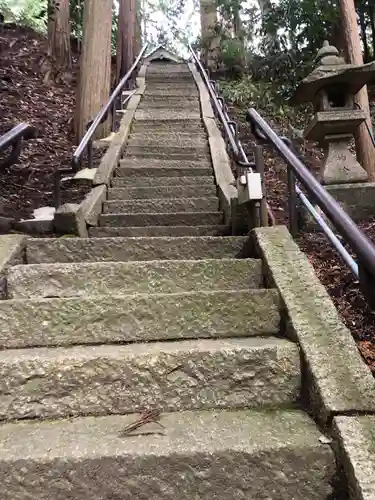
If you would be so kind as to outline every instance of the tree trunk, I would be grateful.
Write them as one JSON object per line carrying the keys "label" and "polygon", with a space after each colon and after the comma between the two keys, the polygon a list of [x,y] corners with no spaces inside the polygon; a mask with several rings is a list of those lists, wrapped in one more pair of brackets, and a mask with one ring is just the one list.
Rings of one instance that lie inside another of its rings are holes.
{"label": "tree trunk", "polygon": [[140,0],[136,0],[136,21],[135,42],[135,57],[138,55],[141,50],[142,46],[142,25],[141,6],[141,2]]}
{"label": "tree trunk", "polygon": [[[76,115],[75,130],[77,141],[81,139],[86,131],[86,127],[89,121],[95,118],[102,106],[108,102],[110,88],[111,66],[111,38],[112,16],[112,0],[85,0],[84,11],[83,44],[80,62],[80,75],[77,93]],[[108,119],[106,123],[100,126],[96,137],[108,135],[110,128]]]}
{"label": "tree trunk", "polygon": [[216,0],[200,0],[200,12],[201,28],[202,50],[202,59],[207,68],[214,68],[216,64],[218,47],[219,45],[219,37],[216,31],[217,25],[217,5]]}
{"label": "tree trunk", "polygon": [[275,53],[279,51],[279,48],[276,35],[277,35],[277,29],[274,25],[269,22],[269,17],[272,11],[272,5],[270,0],[258,0],[259,7],[261,12],[262,26],[264,33],[263,44],[262,42],[264,53]]}
{"label": "tree trunk", "polygon": [[375,59],[375,10],[372,3],[372,0],[368,1],[368,11],[370,22],[372,38],[372,57],[374,61]]}
{"label": "tree trunk", "polygon": [[118,31],[116,56],[117,76],[117,81],[120,81],[122,77],[126,74],[132,65],[135,57],[136,43],[137,6],[136,4],[136,0],[120,0],[119,16],[118,21]]}
{"label": "tree trunk", "polygon": [[365,17],[363,10],[358,12],[359,16],[359,21],[361,32],[361,37],[364,49],[364,61],[365,63],[369,62],[369,49],[366,30],[367,29]]}
{"label": "tree trunk", "polygon": [[[353,0],[340,0],[340,6],[341,20],[347,48],[349,63],[358,65],[363,64],[363,60],[355,8]],[[367,130],[366,123],[362,123],[357,129],[355,136],[357,158],[359,162],[368,173],[370,181],[375,181],[375,149]],[[367,87],[365,86],[360,90],[356,96],[356,101],[367,116],[367,124],[370,130],[372,130],[371,120],[369,110],[369,102],[368,98]]]}
{"label": "tree trunk", "polygon": [[70,27],[70,19],[69,0],[49,0],[49,7],[51,14],[49,17],[48,25],[49,45],[49,52],[58,67],[71,67]]}

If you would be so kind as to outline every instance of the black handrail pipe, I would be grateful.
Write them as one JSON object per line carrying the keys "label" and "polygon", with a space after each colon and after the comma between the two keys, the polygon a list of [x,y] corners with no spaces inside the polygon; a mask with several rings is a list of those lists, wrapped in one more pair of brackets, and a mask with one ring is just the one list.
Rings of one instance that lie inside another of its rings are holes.
{"label": "black handrail pipe", "polygon": [[[72,168],[75,173],[79,169],[81,162],[81,158],[84,152],[91,142],[94,134],[99,125],[105,122],[112,108],[112,116],[115,117],[116,103],[118,97],[136,69],[144,55],[149,44],[145,43],[130,69],[118,84],[112,93],[108,101],[101,109],[93,121],[89,125],[88,129],[77,148],[73,156],[72,163]],[[90,169],[91,165],[89,165]]]}
{"label": "black handrail pipe", "polygon": [[255,109],[250,108],[247,113],[247,118],[251,125],[254,135],[261,140],[266,140],[271,143],[287,163],[292,170],[294,174],[308,194],[320,208],[340,233],[345,240],[356,253],[360,272],[360,282],[362,290],[373,307],[375,304],[375,246],[372,242],[361,230],[342,208],[339,204],[315,178],[296,155],[274,131],[258,113]]}
{"label": "black handrail pipe", "polygon": [[28,140],[37,137],[37,129],[33,126],[27,123],[20,123],[4,134],[0,138],[0,151],[4,151],[11,147],[12,149],[7,158],[0,165],[1,169],[6,168],[13,164],[17,161],[21,151],[22,140]]}

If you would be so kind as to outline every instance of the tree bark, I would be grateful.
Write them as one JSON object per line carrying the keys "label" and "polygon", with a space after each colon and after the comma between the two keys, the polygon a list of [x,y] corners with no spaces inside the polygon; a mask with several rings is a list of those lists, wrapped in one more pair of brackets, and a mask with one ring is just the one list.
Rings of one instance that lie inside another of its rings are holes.
{"label": "tree bark", "polygon": [[369,0],[368,5],[368,13],[370,21],[371,30],[372,38],[372,55],[374,61],[375,59],[375,10],[372,3],[372,0]]}
{"label": "tree bark", "polygon": [[117,81],[120,81],[122,77],[126,74],[132,65],[135,57],[136,45],[137,6],[136,0],[120,0],[119,16],[118,21],[118,31],[116,56],[117,76]]}
{"label": "tree bark", "polygon": [[[112,0],[85,0],[84,11],[83,45],[80,61],[80,74],[77,95],[75,130],[77,141],[81,139],[86,131],[86,127],[89,121],[95,118],[102,106],[108,102],[110,89],[111,65],[111,39],[112,17]],[[108,119],[106,123],[99,127],[96,137],[108,135],[110,127]]]}
{"label": "tree bark", "polygon": [[219,43],[219,38],[216,32],[217,22],[217,4],[216,0],[200,0],[200,12],[201,28],[202,50],[202,59],[207,68],[215,68]]}
{"label": "tree bark", "polygon": [[364,61],[365,63],[369,62],[369,49],[366,30],[367,28],[364,12],[363,11],[359,11],[359,21],[361,32],[361,37],[364,49],[364,55],[363,53]]}
{"label": "tree bark", "polygon": [[[363,64],[363,60],[355,8],[353,0],[340,0],[340,6],[341,20],[346,44],[349,63],[359,65]],[[370,181],[375,181],[375,150],[370,137],[365,123],[362,123],[357,129],[355,136],[357,158],[368,174]],[[371,118],[370,117],[367,87],[363,87],[356,96],[356,101],[360,107],[366,114],[367,117],[366,122],[370,130],[372,130]]]}
{"label": "tree bark", "polygon": [[69,0],[49,0],[49,7],[51,15],[49,17],[48,24],[49,46],[49,54],[53,57],[55,62],[58,67],[71,67],[70,27],[70,19]]}

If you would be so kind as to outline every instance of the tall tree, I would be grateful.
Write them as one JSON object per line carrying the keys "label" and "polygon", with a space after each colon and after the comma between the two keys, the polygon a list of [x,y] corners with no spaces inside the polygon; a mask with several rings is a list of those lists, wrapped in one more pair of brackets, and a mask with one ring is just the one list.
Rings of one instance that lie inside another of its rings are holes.
{"label": "tall tree", "polygon": [[219,39],[217,31],[217,0],[200,0],[200,12],[201,28],[202,50],[202,59],[207,68],[214,68],[217,58],[217,54],[219,42]]}
{"label": "tall tree", "polygon": [[49,53],[58,67],[71,67],[70,27],[70,13],[69,0],[48,0],[48,31]]}
{"label": "tall tree", "polygon": [[[112,0],[85,0],[84,11],[83,43],[80,64],[80,74],[77,92],[77,98],[75,130],[77,140],[80,140],[85,133],[88,122],[94,118],[104,104],[108,101],[110,89],[111,63],[111,38],[112,16]],[[98,135],[102,136],[108,134],[109,130],[109,121],[98,130]]]}
{"label": "tall tree", "polygon": [[[357,156],[358,160],[367,172],[371,181],[375,181],[375,149],[373,145],[367,129],[371,130],[372,126],[369,109],[369,103],[367,87],[363,87],[356,96],[356,101],[360,107],[366,114],[367,127],[363,122],[356,130],[355,137]],[[340,10],[344,36],[346,41],[346,45],[349,63],[359,65],[363,64],[363,59],[359,33],[356,12],[353,0],[340,0]]]}
{"label": "tall tree", "polygon": [[117,75],[117,82],[127,73],[133,63],[137,47],[136,46],[137,22],[137,4],[136,0],[120,0],[118,22],[117,47],[116,55]]}

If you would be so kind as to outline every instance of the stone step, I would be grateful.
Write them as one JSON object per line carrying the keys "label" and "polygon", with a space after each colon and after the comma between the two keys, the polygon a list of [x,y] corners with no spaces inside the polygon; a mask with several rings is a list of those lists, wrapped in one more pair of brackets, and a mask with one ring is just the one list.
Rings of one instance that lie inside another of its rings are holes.
{"label": "stone step", "polygon": [[155,140],[159,139],[163,141],[170,140],[173,145],[173,141],[178,141],[186,143],[192,140],[199,141],[206,140],[207,142],[208,138],[206,132],[202,130],[194,131],[190,133],[185,131],[186,130],[181,131],[163,130],[159,131],[156,127],[154,130],[150,131],[150,129],[140,130],[131,132],[130,138],[139,140],[142,139],[151,139]]}
{"label": "stone step", "polygon": [[291,410],[268,412],[249,410],[213,410],[165,413],[160,416],[160,426],[152,422],[126,435],[124,430],[140,418],[139,414],[123,416],[84,417],[68,420],[7,423],[0,426],[0,439],[2,446],[0,461],[0,481],[3,486],[1,500],[85,500],[89,498],[114,500],[147,499],[211,500],[260,499],[290,500],[294,499],[319,500],[331,498],[331,486],[334,477],[335,459],[330,446],[322,443],[324,437],[305,413]]}
{"label": "stone step", "polygon": [[[89,296],[62,298],[17,299],[0,301],[1,349],[37,347],[48,347],[80,345],[95,345],[119,343],[160,341],[173,340],[235,337],[244,338],[255,336],[267,337],[278,333],[280,320],[278,293],[274,290],[264,289],[253,290],[230,290],[207,292],[155,293],[150,294],[140,293],[118,295],[111,293],[100,296]],[[138,287],[132,286],[133,291]]]}
{"label": "stone step", "polygon": [[[155,177],[147,168],[146,170],[147,174],[143,175],[145,170],[144,168],[132,170],[130,166],[121,171],[123,176],[113,178],[111,181],[111,185],[115,188],[150,188],[154,189],[158,187],[179,187],[181,188],[191,186],[201,187],[206,186],[215,186],[215,181],[213,176],[204,176],[202,175],[198,177],[192,176],[187,176],[189,177],[175,175],[176,171],[175,169],[169,169],[169,173],[162,169],[156,171],[162,175]],[[172,172],[173,177],[169,177],[165,175]],[[190,169],[188,173],[192,173]],[[131,175],[132,171],[135,175]]]}
{"label": "stone step", "polygon": [[58,297],[69,297],[93,295],[143,293],[178,293],[182,292],[226,290],[239,290],[260,288],[263,280],[262,275],[261,260],[253,259],[205,259],[203,260],[183,260],[116,262],[112,262],[18,265],[9,270],[7,280],[7,291],[9,299],[18,299]]}
{"label": "stone step", "polygon": [[184,86],[180,86],[174,85],[176,86],[169,85],[168,88],[161,85],[155,85],[151,86],[147,86],[143,96],[148,97],[159,96],[161,97],[167,95],[171,97],[178,97],[182,98],[189,97],[199,98],[199,93],[197,89],[192,86],[190,87]]}
{"label": "stone step", "polygon": [[213,167],[191,167],[189,162],[182,161],[178,167],[139,166],[139,167],[133,164],[132,159],[128,159],[120,163],[120,167],[116,168],[115,173],[116,176],[121,177],[131,178],[144,177],[148,176],[153,178],[162,177],[174,177],[183,178],[188,176],[195,177],[211,177],[213,172]]}
{"label": "stone step", "polygon": [[140,122],[133,120],[131,129],[132,133],[135,132],[139,132],[146,133],[147,131],[158,132],[172,132],[170,133],[182,132],[189,133],[193,131],[198,132],[202,132],[206,133],[206,130],[201,119],[195,120],[188,120],[174,120],[170,121],[166,120],[157,120],[149,121],[145,120]]}
{"label": "stone step", "polygon": [[187,133],[182,136],[177,134],[172,135],[166,134],[159,134],[155,135],[145,134],[132,134],[128,140],[126,147],[126,152],[131,148],[135,147],[160,150],[160,149],[173,150],[172,155],[180,149],[187,149],[191,152],[197,149],[203,149],[207,154],[209,150],[208,143],[208,139],[203,135],[195,135],[189,136]]}
{"label": "stone step", "polygon": [[[4,350],[0,352],[0,364],[2,371],[0,385],[3,396],[0,400],[0,420],[73,417],[83,415],[94,415],[123,414],[143,411],[147,408],[157,407],[164,411],[174,411],[218,408],[275,408],[295,405],[299,397],[301,380],[299,352],[297,344],[277,338],[246,338],[185,340],[170,342],[137,343],[125,345],[108,345]],[[87,327],[83,323],[81,330],[83,335]],[[156,323],[154,315],[151,323]]]}
{"label": "stone step", "polygon": [[148,98],[140,102],[140,103],[137,109],[174,109],[179,110],[184,109],[195,110],[200,111],[200,104],[198,99],[183,99],[183,101],[179,95],[179,97],[175,96],[175,98],[163,99],[164,100],[159,99],[157,100]]}
{"label": "stone step", "polygon": [[208,237],[157,237],[123,238],[42,238],[28,239],[26,249],[26,262],[30,264],[49,263],[128,261],[170,260],[189,259],[246,258],[250,257],[250,243],[247,237]]}
{"label": "stone step", "polygon": [[212,212],[219,211],[219,201],[217,197],[195,198],[161,199],[145,199],[123,200],[105,201],[103,204],[103,213],[108,214],[133,213],[131,214],[146,213],[164,213],[162,214],[189,212]]}
{"label": "stone step", "polygon": [[174,237],[193,236],[226,236],[230,235],[230,229],[224,225],[209,225],[204,226],[157,226],[135,227],[93,227],[89,228],[89,237],[142,237],[153,236],[157,237],[168,236]]}
{"label": "stone step", "polygon": [[170,102],[174,102],[182,104],[187,102],[200,104],[200,98],[197,96],[187,95],[183,101],[180,96],[160,95],[149,95],[145,94],[147,95],[143,95],[142,99],[139,104],[145,104],[145,103],[149,104],[156,103]]}
{"label": "stone step", "polygon": [[216,211],[211,212],[181,212],[146,213],[128,213],[106,214],[100,216],[99,222],[100,226],[127,226],[131,227],[144,226],[172,226],[185,225],[189,226],[198,225],[221,225],[223,222],[223,213]]}
{"label": "stone step", "polygon": [[203,160],[210,161],[210,150],[207,143],[199,146],[176,147],[160,144],[162,145],[127,145],[125,151],[124,157],[134,157],[163,159],[188,160],[198,161]]}
{"label": "stone step", "polygon": [[189,198],[197,197],[201,198],[205,197],[208,198],[216,196],[216,185],[190,186],[180,186],[151,187],[121,188],[110,188],[108,191],[108,200],[129,200],[152,199],[166,199]]}
{"label": "stone step", "polygon": [[[164,121],[179,120],[177,121],[186,120],[190,121],[193,120],[201,120],[201,115],[200,111],[182,110],[165,110],[156,109],[152,110],[137,110],[135,114],[135,120],[140,121],[153,121],[151,120],[161,121],[166,120]],[[183,98],[185,94],[184,92],[181,92],[181,98]],[[166,91],[164,88],[164,95]],[[174,93],[177,94],[177,92]]]}
{"label": "stone step", "polygon": [[[164,168],[175,169],[184,168],[189,170],[199,168],[199,169],[206,168],[210,168],[212,173],[212,163],[210,157],[203,160],[184,160],[182,163],[181,160],[175,159],[162,159],[146,157],[141,158],[129,158],[121,159],[119,163],[120,167],[135,167]],[[194,170],[193,175],[199,175]]]}

